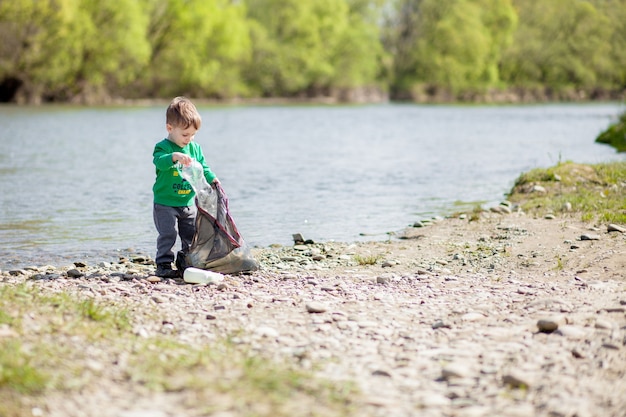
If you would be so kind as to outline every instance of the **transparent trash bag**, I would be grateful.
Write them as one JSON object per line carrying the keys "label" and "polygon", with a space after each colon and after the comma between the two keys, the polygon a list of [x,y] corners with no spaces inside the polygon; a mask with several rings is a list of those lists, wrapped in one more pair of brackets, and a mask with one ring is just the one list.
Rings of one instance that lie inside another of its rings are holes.
{"label": "transparent trash bag", "polygon": [[257,270],[259,266],[258,262],[253,258],[248,247],[238,231],[228,209],[228,200],[224,191],[219,184],[208,184],[204,176],[204,172],[201,164],[194,160],[192,164],[178,167],[180,174],[189,182],[196,194],[196,204],[198,211],[195,224],[196,228],[189,252],[185,256],[186,266],[198,268],[226,274]]}
{"label": "transparent trash bag", "polygon": [[178,164],[177,168],[182,177],[189,182],[196,194],[196,204],[214,217],[216,217],[217,209],[217,195],[214,189],[208,183],[204,175],[204,171],[202,165],[194,159],[192,163],[186,166]]}

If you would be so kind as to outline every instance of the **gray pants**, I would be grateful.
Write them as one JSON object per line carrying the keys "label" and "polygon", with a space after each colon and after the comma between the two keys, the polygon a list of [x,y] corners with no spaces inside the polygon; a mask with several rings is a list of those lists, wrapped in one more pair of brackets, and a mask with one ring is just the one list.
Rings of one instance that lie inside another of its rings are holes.
{"label": "gray pants", "polygon": [[197,210],[195,206],[187,207],[170,207],[154,203],[153,212],[154,222],[158,233],[157,242],[157,251],[155,261],[157,264],[164,263],[171,263],[175,260],[173,248],[179,235],[181,243],[181,248],[184,253],[188,253],[195,231],[195,221]]}

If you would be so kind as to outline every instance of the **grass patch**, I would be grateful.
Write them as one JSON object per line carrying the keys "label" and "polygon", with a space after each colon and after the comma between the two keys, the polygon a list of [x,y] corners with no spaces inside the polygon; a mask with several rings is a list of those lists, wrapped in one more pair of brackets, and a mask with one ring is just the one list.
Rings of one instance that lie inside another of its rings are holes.
{"label": "grass patch", "polygon": [[102,389],[112,385],[123,386],[130,396],[143,396],[146,390],[159,393],[182,393],[185,399],[179,407],[197,416],[220,412],[237,415],[272,416],[293,416],[307,409],[310,416],[344,416],[352,414],[352,399],[357,392],[351,384],[337,384],[316,378],[310,373],[297,369],[297,363],[277,362],[255,355],[245,348],[226,340],[218,340],[209,345],[193,346],[177,340],[175,335],[158,334],[150,338],[141,337],[133,331],[131,311],[123,307],[62,292],[54,293],[31,282],[19,285],[0,284],[0,417],[19,417],[30,415],[32,407],[45,408],[46,395],[71,398],[76,393]]}
{"label": "grass patch", "polygon": [[549,213],[555,213],[566,214],[577,213],[582,221],[589,222],[626,224],[626,162],[615,162],[592,165],[577,164],[572,162],[565,162],[546,169],[540,168],[521,174],[507,198],[512,202],[519,204],[524,211],[539,216],[543,216]]}
{"label": "grass patch", "polygon": [[250,355],[227,341],[221,341],[207,348],[193,348],[172,340],[153,339],[142,342],[144,346],[139,348],[143,353],[131,367],[133,371],[127,375],[132,381],[157,391],[193,393],[194,407],[201,415],[223,412],[235,415],[270,416],[294,416],[306,409],[311,416],[344,416],[352,414],[352,402],[348,399],[357,393],[352,384],[337,384],[315,378],[309,373],[259,357]]}
{"label": "grass patch", "polygon": [[363,266],[368,265],[374,265],[380,260],[383,258],[382,255],[363,255],[355,254],[353,258],[358,264],[359,265]]}

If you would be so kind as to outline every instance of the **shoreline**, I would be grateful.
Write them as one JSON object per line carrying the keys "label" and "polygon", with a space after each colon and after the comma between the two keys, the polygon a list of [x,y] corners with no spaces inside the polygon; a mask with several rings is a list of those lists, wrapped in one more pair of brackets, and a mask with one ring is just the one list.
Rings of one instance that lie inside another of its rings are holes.
{"label": "shoreline", "polygon": [[[179,279],[158,279],[150,262],[137,258],[111,264],[93,265],[76,264],[71,270],[45,268],[0,274],[0,287],[25,284],[44,294],[64,293],[130,309],[134,329],[130,337],[149,340],[170,337],[193,348],[206,349],[218,340],[232,339],[236,350],[255,352],[254,356],[312,373],[313,377],[339,384],[354,383],[357,391],[350,395],[351,413],[323,415],[385,416],[442,415],[511,416],[595,416],[620,417],[626,402],[626,233],[593,227],[568,214],[545,219],[524,214],[484,211],[477,219],[447,218],[424,227],[407,229],[402,239],[381,242],[343,243],[335,242],[253,249],[253,255],[262,264],[260,271],[226,277],[220,285],[188,284]],[[154,403],[164,415],[194,415],[205,403],[196,391],[151,391],[139,383],[115,375],[133,372],[125,362],[107,363],[109,347],[73,340],[76,350],[90,351],[89,357],[77,360],[95,379],[84,388],[41,398],[35,403],[51,417],[118,416],[122,413],[154,412]],[[244,393],[215,392],[205,387],[217,409],[236,415],[246,414],[218,404],[232,404],[230,397]],[[325,406],[314,402],[310,409],[321,414]],[[41,337],[36,333],[26,333],[23,341]],[[57,333],[57,343],[67,337]]]}
{"label": "shoreline", "polygon": [[[443,105],[531,105],[577,103],[603,103],[624,102],[626,98],[626,91],[568,91],[561,93],[555,93],[550,90],[532,89],[525,90],[516,88],[512,88],[505,91],[495,90],[485,93],[469,93],[454,97],[444,92],[434,95],[420,94],[413,96],[408,95],[395,97],[383,94],[361,94],[357,91],[352,93],[320,96],[270,97],[250,97],[212,98],[190,97],[197,105],[214,106],[273,106],[296,105],[365,105],[388,104]],[[13,106],[22,107],[37,107],[56,106],[79,107],[118,107],[166,106],[172,98],[138,98],[108,97],[103,100],[87,103],[70,101],[62,102],[19,103],[15,102],[6,102],[0,103],[0,108]]]}

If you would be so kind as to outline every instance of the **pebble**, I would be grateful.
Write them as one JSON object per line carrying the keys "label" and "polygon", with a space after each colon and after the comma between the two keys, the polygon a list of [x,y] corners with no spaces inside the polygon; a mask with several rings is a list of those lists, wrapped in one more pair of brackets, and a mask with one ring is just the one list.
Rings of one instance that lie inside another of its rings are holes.
{"label": "pebble", "polygon": [[586,337],[586,332],[581,328],[576,326],[570,325],[562,325],[564,326],[559,326],[558,330],[554,333],[563,336],[569,339],[582,339]]}
{"label": "pebble", "polygon": [[609,224],[607,227],[607,231],[609,232],[613,232],[626,233],[626,227],[624,227],[614,224]]}
{"label": "pebble", "polygon": [[323,304],[318,302],[310,302],[306,304],[306,311],[310,313],[323,313],[327,311],[327,307]]}
{"label": "pebble", "polygon": [[515,370],[508,373],[504,374],[502,380],[505,385],[508,385],[514,388],[531,388],[533,385],[532,380],[530,376],[520,371]]}
{"label": "pebble", "polygon": [[565,324],[565,319],[561,317],[551,317],[547,318],[542,318],[537,321],[537,327],[540,332],[551,333],[555,331],[559,328],[559,324]]}

